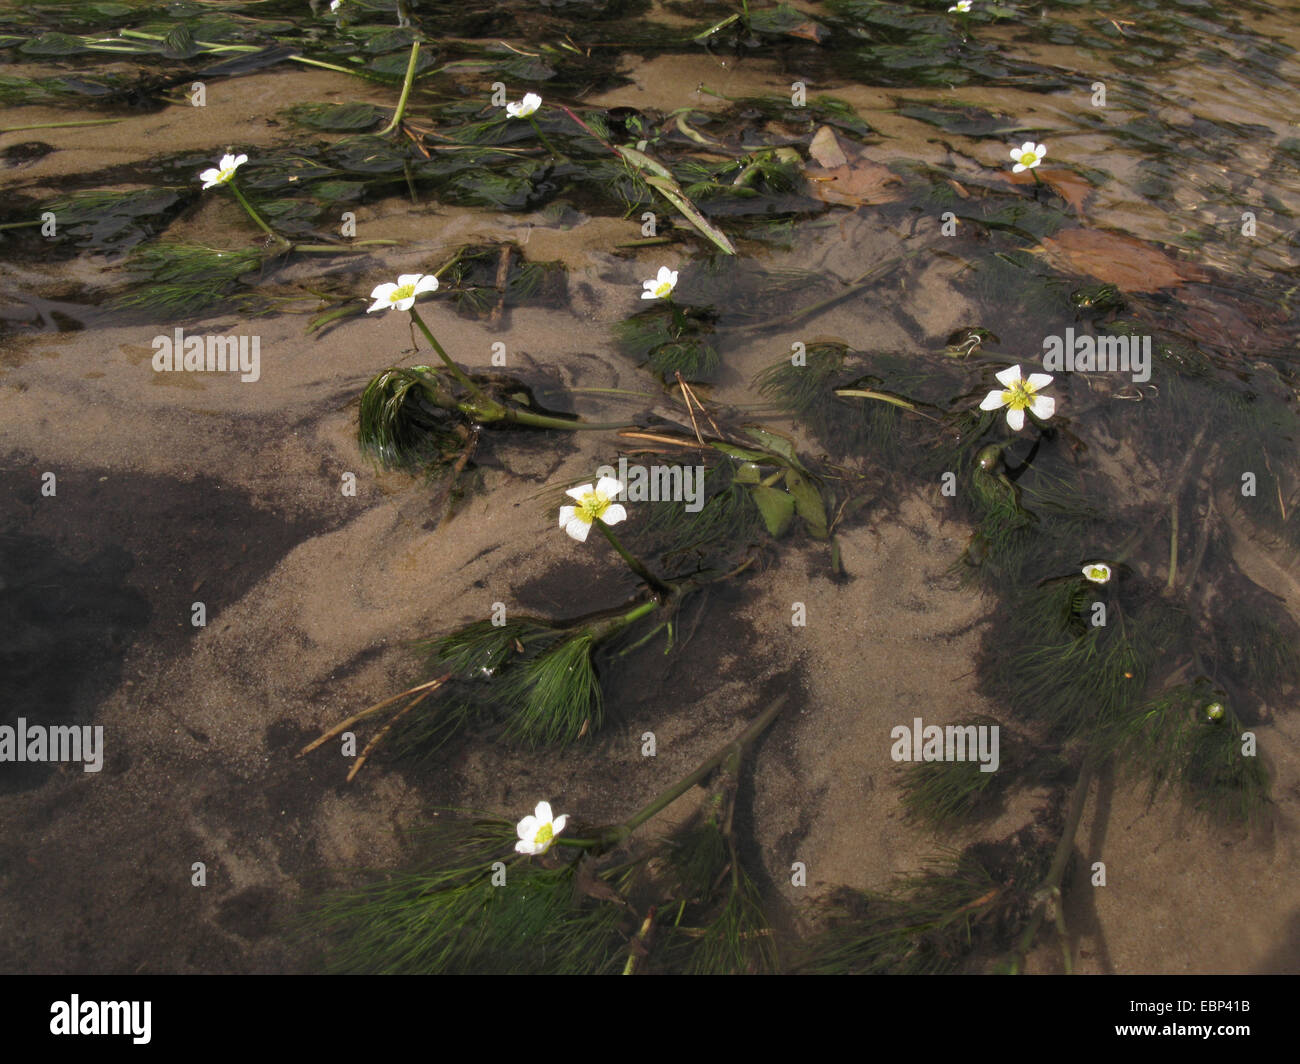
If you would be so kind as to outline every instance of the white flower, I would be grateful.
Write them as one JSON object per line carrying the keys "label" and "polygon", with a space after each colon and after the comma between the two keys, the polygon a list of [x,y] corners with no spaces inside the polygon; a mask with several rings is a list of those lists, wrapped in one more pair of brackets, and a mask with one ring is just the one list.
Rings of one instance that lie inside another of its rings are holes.
{"label": "white flower", "polygon": [[367,313],[392,308],[403,311],[410,310],[419,294],[436,291],[439,286],[437,278],[432,275],[409,274],[399,276],[397,283],[381,284],[373,289],[370,296],[376,302],[368,308]]}
{"label": "white flower", "polygon": [[623,485],[616,478],[602,477],[594,487],[590,484],[567,490],[566,494],[578,501],[578,506],[561,506],[559,514],[559,525],[571,538],[584,543],[594,521],[599,519],[609,526],[627,519],[625,507],[610,501],[623,490]]}
{"label": "white flower", "polygon": [[665,266],[659,269],[656,279],[643,282],[644,291],[640,297],[644,299],[665,299],[670,296],[678,281],[678,273]]}
{"label": "white flower", "polygon": [[1090,581],[1100,584],[1105,584],[1110,580],[1112,572],[1109,566],[1101,562],[1094,562],[1084,566],[1081,573]]}
{"label": "white flower", "polygon": [[519,839],[515,846],[517,852],[531,856],[545,854],[550,847],[555,837],[563,831],[567,821],[567,814],[553,819],[551,806],[543,800],[537,804],[534,815],[526,816],[519,821],[517,828]]}
{"label": "white flower", "polygon": [[948,12],[969,13],[971,9],[971,0],[959,0],[956,4],[948,8]]}
{"label": "white flower", "polygon": [[336,13],[342,5],[342,0],[331,0],[330,7],[331,13]]}
{"label": "white flower", "polygon": [[519,103],[507,103],[506,108],[507,114],[513,118],[527,118],[536,112],[542,103],[541,97],[534,93],[527,93]]}
{"label": "white flower", "polygon": [[1039,165],[1046,153],[1045,145],[1032,142],[1026,142],[1018,148],[1011,148],[1010,157],[1017,162],[1013,169],[1013,173],[1018,173],[1035,167]]}
{"label": "white flower", "polygon": [[1055,399],[1035,394],[1041,389],[1049,385],[1053,379],[1049,374],[1031,373],[1027,380],[1022,380],[1020,366],[1016,365],[996,373],[996,378],[1005,386],[1003,390],[991,390],[979,406],[983,410],[995,410],[1007,405],[1007,423],[1014,430],[1019,431],[1024,426],[1026,408],[1037,418],[1045,420],[1051,417],[1055,409]]}
{"label": "white flower", "polygon": [[242,154],[238,156],[227,154],[222,157],[218,168],[211,168],[202,172],[198,176],[204,183],[202,187],[204,190],[230,181],[238,167],[248,161],[248,157]]}

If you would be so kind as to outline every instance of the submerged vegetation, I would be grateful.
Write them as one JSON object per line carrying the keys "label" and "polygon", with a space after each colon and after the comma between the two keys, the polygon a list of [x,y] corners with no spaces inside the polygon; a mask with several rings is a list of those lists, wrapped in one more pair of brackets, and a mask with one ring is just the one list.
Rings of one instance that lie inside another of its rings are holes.
{"label": "submerged vegetation", "polygon": [[[90,123],[191,104],[195,85],[293,66],[348,75],[355,102],[294,101],[279,116],[289,135],[263,148],[170,152],[103,182],[21,187],[0,213],[0,240],[15,263],[74,253],[114,267],[95,301],[153,322],[304,310],[312,334],[392,309],[408,316],[414,351],[380,350],[357,400],[357,447],[379,467],[420,476],[439,503],[431,529],[451,521],[487,448],[562,449],[568,432],[600,433],[613,459],[660,461],[675,492],[646,508],[614,477],[542,492],[569,549],[626,566],[636,585],[615,609],[588,610],[577,592],[547,616],[514,612],[441,627],[422,643],[417,682],[328,728],[299,753],[361,733],[347,780],[372,761],[440,763],[469,740],[502,745],[518,757],[591,750],[636,676],[651,674],[706,626],[729,633],[715,602],[726,589],[761,590],[764,572],[801,549],[811,575],[849,584],[839,545],[918,497],[971,531],[950,578],[991,601],[974,676],[997,717],[941,706],[963,725],[1005,735],[998,772],[964,761],[923,761],[903,774],[900,804],[915,827],[947,836],[990,824],[1013,792],[1046,791],[1033,823],[998,841],[977,840],[881,893],[839,889],[787,920],[737,793],[762,781],[753,748],[787,703],[772,701],[736,739],[626,820],[603,826],[572,818],[451,817],[420,841],[409,869],[325,897],[309,917],[338,971],[400,973],[923,973],[1026,970],[1050,923],[1065,972],[1075,964],[1064,912],[1074,841],[1092,780],[1103,767],[1140,783],[1151,801],[1168,791],[1214,824],[1249,831],[1270,816],[1270,779],[1256,735],[1300,683],[1300,627],[1244,559],[1239,540],[1300,548],[1294,274],[1261,249],[1249,291],[1209,265],[1237,254],[1208,226],[1148,242],[1089,216],[1119,195],[1101,160],[1070,160],[1067,138],[938,93],[964,84],[1079,93],[1081,75],[1016,55],[1017,41],[1120,54],[1112,99],[1138,110],[1141,63],[1167,60],[1195,16],[1175,10],[1126,23],[1120,3],[1093,5],[1097,17],[1023,19],[993,4],[950,15],[922,4],[832,0],[815,16],[787,5],[751,6],[696,25],[654,26],[638,2],[553,3],[530,15],[527,47],[505,43],[521,4],[437,3],[413,20],[386,5],[345,1],[304,18],[296,5],[33,5],[0,21],[0,49],[16,71],[0,78],[0,103],[91,110]],[[534,258],[525,239],[458,235],[418,271],[373,287],[291,268],[344,255],[377,277],[365,255],[398,239],[356,239],[356,210],[394,197],[428,209],[477,208],[561,231],[598,217],[627,231],[604,264],[628,289],[610,335],[642,392],[619,388],[639,404],[615,422],[569,414],[579,389],[545,370],[476,370],[440,342],[430,303],[499,330],[516,308],[564,306],[584,280],[565,260]],[[899,91],[891,116],[954,139],[928,160],[872,158],[881,125],[833,94],[727,98],[704,85],[670,112],[584,102],[626,81],[621,53],[779,57],[787,69]],[[1112,122],[1114,143],[1138,151],[1142,194],[1163,197],[1174,182],[1173,152],[1188,160],[1187,190],[1203,197],[1223,159],[1203,131],[1138,116]],[[849,276],[788,264],[773,249],[804,249],[819,228],[862,243]],[[850,305],[894,328],[890,345],[822,333],[820,316]],[[898,293],[933,291],[935,263],[966,324],[898,300]],[[659,838],[635,833],[689,792],[698,806]],[[228,236],[220,249],[191,236],[201,212]],[[762,356],[742,403],[717,398],[752,366]],[[1243,190],[1217,198],[1234,211],[1256,206]],[[816,928],[800,940],[781,930],[802,920]],[[1216,44],[1203,57],[1213,67],[1232,57]],[[58,60],[58,77],[36,76],[35,65]],[[1278,53],[1262,42],[1264,80]],[[1051,340],[1070,358],[1047,365]]]}

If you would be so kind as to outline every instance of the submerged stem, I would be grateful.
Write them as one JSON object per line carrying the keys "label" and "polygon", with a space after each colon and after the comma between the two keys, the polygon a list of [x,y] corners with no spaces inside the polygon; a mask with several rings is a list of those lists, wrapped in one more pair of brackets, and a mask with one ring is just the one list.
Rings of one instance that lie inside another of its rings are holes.
{"label": "submerged stem", "polygon": [[671,595],[673,591],[672,587],[656,576],[638,559],[628,551],[623,546],[605,522],[597,518],[594,523],[630,568],[658,593],[662,595]]}
{"label": "submerged stem", "polygon": [[740,736],[719,750],[693,771],[657,796],[647,805],[627,819],[600,832],[596,838],[557,840],[567,845],[605,850],[623,841],[639,826],[652,818],[710,774],[729,757],[738,758],[766,729],[787,703],[787,695],[780,695],[770,703]]}
{"label": "submerged stem", "polygon": [[276,232],[265,222],[248,201],[232,179],[227,182],[232,192],[246,212],[255,223],[281,246],[287,248],[291,246],[291,242]]}
{"label": "submerged stem", "polygon": [[384,136],[392,132],[401,122],[414,80],[420,47],[420,40],[415,40],[412,44],[411,52],[398,103],[390,123],[377,135]]}
{"label": "submerged stem", "polygon": [[473,381],[449,356],[434,336],[415,308],[411,307],[408,312],[433,348],[456,379],[466,387],[479,399],[498,407],[501,406],[489,399],[480,386]]}

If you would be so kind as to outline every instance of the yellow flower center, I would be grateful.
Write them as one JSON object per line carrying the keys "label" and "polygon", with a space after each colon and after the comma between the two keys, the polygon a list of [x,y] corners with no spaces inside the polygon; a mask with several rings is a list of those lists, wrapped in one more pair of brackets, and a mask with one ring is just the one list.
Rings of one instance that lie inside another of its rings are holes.
{"label": "yellow flower center", "polygon": [[667,281],[658,283],[653,293],[660,298],[667,298],[671,293],[674,287]]}
{"label": "yellow flower center", "polygon": [[1013,409],[1028,409],[1034,401],[1035,389],[1025,380],[1020,380],[1015,382],[1007,389],[1002,392],[1003,403]]}
{"label": "yellow flower center", "polygon": [[544,845],[550,843],[554,836],[552,824],[546,823],[541,826],[536,832],[534,840],[535,844],[540,845]]}
{"label": "yellow flower center", "polygon": [[1020,164],[1027,166],[1033,166],[1038,160],[1037,154],[1031,151],[1029,152],[1024,152],[1020,157]]}
{"label": "yellow flower center", "polygon": [[407,285],[398,287],[390,296],[390,302],[395,303],[413,296],[415,287],[412,283]]}
{"label": "yellow flower center", "polygon": [[1103,568],[1094,566],[1090,568],[1088,574],[1089,578],[1099,581],[1104,581],[1108,579],[1108,572]]}
{"label": "yellow flower center", "polygon": [[583,497],[579,502],[576,508],[576,513],[584,523],[590,524],[601,517],[608,510],[611,500],[600,492],[592,492]]}

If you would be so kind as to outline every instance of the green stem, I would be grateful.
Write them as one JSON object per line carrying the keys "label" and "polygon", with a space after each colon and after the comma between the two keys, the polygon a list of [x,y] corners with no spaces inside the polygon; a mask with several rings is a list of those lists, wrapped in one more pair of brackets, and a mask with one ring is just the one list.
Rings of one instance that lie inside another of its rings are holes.
{"label": "green stem", "polygon": [[543,133],[535,118],[530,115],[528,120],[533,127],[539,139],[550,153],[553,157],[559,157],[559,154]]}
{"label": "green stem", "polygon": [[[1072,853],[1074,841],[1086,802],[1095,768],[1095,755],[1091,752],[1086,755],[1069,802],[1065,825],[1046,879],[1036,893],[1040,900],[1033,917],[1022,935],[1018,945],[1014,971],[1023,972],[1026,956],[1043,921],[1048,903],[1056,906],[1058,932],[1065,941],[1060,884]],[[1065,954],[1067,969],[1069,965],[1068,949]]]}
{"label": "green stem", "polygon": [[737,759],[770,725],[787,703],[787,695],[780,695],[770,703],[739,737],[719,750],[689,774],[655,797],[650,803],[621,823],[607,828],[593,838],[557,838],[556,843],[588,849],[606,850],[622,842],[638,827],[653,817],[707,777],[729,758]]}
{"label": "green stem", "polygon": [[658,593],[669,597],[673,592],[671,586],[650,572],[648,568],[638,559],[626,550],[605,522],[598,518],[593,522],[601,531],[630,568]]}
{"label": "green stem", "polygon": [[615,845],[625,839],[639,826],[652,818],[678,798],[711,774],[717,767],[730,757],[738,758],[749,745],[762,734],[784,707],[788,696],[782,695],[774,699],[753,723],[735,740],[718,751],[693,771],[658,796],[631,817],[601,833],[600,840],[606,847]]}
{"label": "green stem", "polygon": [[286,57],[290,60],[315,67],[360,77],[377,82],[386,82],[386,79],[363,69],[350,68],[317,60],[302,56],[293,55]]}
{"label": "green stem", "polygon": [[355,253],[360,249],[366,246],[396,246],[400,241],[392,240],[369,240],[363,242],[359,242],[343,245],[292,244],[292,250],[299,252],[310,253]]}
{"label": "green stem", "polygon": [[421,41],[417,40],[412,43],[411,52],[400,96],[396,109],[390,122],[378,135],[383,137],[395,130],[402,120],[415,76]]}
{"label": "green stem", "polygon": [[483,391],[450,357],[442,347],[413,306],[409,311],[411,317],[419,327],[430,344],[456,379],[471,391],[478,399],[493,406],[505,409],[490,399]]}
{"label": "green stem", "polygon": [[122,121],[122,119],[101,119],[99,120],[89,120],[43,123],[11,127],[0,128],[0,134],[32,130],[103,125],[112,124]]}
{"label": "green stem", "polygon": [[291,246],[291,242],[274,231],[258,214],[239,189],[232,179],[226,183],[239,202],[253,221],[266,233],[282,246],[287,248]]}

